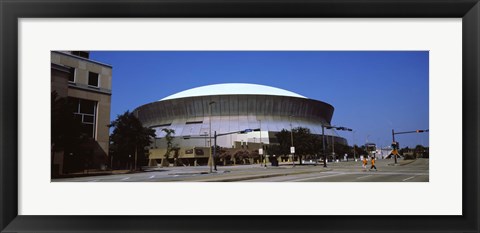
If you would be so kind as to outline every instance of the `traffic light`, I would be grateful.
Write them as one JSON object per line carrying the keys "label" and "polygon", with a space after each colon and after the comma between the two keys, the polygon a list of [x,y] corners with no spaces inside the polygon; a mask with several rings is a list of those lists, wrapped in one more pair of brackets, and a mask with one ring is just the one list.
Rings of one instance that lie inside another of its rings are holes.
{"label": "traffic light", "polygon": [[255,131],[260,131],[260,128],[255,128],[257,129],[246,129],[238,132],[241,134],[244,134]]}
{"label": "traffic light", "polygon": [[428,128],[427,130],[416,130],[417,133],[428,132],[429,132]]}

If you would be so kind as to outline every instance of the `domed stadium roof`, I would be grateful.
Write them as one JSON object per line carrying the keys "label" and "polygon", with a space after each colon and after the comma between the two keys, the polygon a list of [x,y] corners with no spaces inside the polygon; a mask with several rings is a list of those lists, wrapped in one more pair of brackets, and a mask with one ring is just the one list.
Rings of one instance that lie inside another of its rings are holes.
{"label": "domed stadium roof", "polygon": [[225,84],[218,84],[203,86],[186,90],[166,97],[160,100],[160,101],[180,98],[200,96],[221,95],[265,95],[284,96],[302,98],[307,98],[294,92],[292,92],[278,88],[263,85],[242,83],[227,83]]}

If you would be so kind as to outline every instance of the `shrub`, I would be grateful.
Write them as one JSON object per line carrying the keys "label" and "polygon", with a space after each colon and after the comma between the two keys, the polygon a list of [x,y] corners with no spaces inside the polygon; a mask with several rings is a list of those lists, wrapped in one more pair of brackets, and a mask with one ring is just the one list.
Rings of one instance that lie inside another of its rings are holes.
{"label": "shrub", "polygon": [[416,159],[416,156],[414,155],[409,154],[404,156],[404,160],[412,160]]}

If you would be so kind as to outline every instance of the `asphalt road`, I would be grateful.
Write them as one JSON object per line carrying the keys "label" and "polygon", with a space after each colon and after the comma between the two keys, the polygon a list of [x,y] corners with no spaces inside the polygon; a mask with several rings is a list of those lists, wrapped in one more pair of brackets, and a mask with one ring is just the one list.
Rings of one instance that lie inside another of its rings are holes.
{"label": "asphalt road", "polygon": [[159,168],[146,172],[126,174],[108,175],[57,179],[53,179],[52,182],[429,182],[429,159],[418,159],[414,161],[399,161],[399,166],[392,166],[394,160],[378,160],[376,164],[378,171],[373,171],[365,170],[361,167],[361,163],[352,161],[346,162],[330,163],[326,169],[320,164],[316,166],[311,165],[297,166],[294,167],[290,164],[284,164],[279,167],[263,167],[257,164],[251,165],[227,166],[219,166],[217,173],[209,173],[209,168],[205,166],[193,167],[179,167]]}
{"label": "asphalt road", "polygon": [[377,165],[378,171],[358,169],[358,167],[341,167],[343,166],[334,167],[331,171],[327,171],[318,173],[293,175],[249,180],[245,182],[429,182],[429,159],[419,159],[411,163],[401,166],[384,166],[385,162],[381,162]]}

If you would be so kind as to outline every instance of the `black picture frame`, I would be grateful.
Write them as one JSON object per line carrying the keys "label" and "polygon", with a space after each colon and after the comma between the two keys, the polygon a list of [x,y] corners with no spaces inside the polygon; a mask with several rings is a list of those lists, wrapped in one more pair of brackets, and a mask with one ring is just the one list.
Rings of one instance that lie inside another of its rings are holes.
{"label": "black picture frame", "polygon": [[[461,232],[479,232],[479,176],[478,141],[479,125],[478,110],[480,89],[479,84],[480,6],[477,0],[304,0],[156,0],[91,1],[86,0],[59,1],[55,0],[0,0],[1,33],[0,124],[0,210],[0,232],[288,232]],[[18,215],[18,160],[18,86],[17,82],[18,58],[18,27],[17,20],[21,18],[47,18],[84,18],[205,17],[303,17],[322,17],[417,18],[462,18],[463,73],[462,77],[463,117],[463,144],[463,216],[458,216],[30,216]]]}

